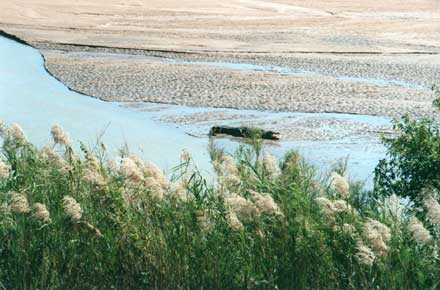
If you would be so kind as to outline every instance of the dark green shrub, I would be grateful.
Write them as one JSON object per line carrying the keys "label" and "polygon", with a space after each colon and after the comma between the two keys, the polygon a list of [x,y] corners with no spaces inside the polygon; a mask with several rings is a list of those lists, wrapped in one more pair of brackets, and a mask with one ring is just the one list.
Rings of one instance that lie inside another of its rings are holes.
{"label": "dark green shrub", "polygon": [[[400,196],[409,198],[417,203],[418,198],[422,189],[428,187],[440,188],[440,126],[438,120],[434,116],[429,118],[424,118],[420,120],[414,120],[406,115],[399,121],[394,121],[393,127],[395,135],[391,137],[384,137],[383,141],[387,149],[387,158],[380,161],[375,171],[375,193],[378,195],[389,195],[394,193]],[[440,100],[438,97],[434,102],[435,106],[440,108]],[[435,94],[439,95],[438,89]]]}

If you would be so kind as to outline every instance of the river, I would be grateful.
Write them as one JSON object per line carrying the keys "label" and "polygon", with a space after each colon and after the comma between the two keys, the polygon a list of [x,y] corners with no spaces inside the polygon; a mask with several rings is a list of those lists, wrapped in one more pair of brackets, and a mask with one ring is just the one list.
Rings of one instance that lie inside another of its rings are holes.
{"label": "river", "polygon": [[[167,113],[153,110],[145,111],[125,107],[118,103],[107,102],[70,91],[67,87],[51,76],[44,68],[44,61],[39,51],[33,48],[0,36],[0,119],[8,123],[17,123],[22,126],[31,142],[40,146],[50,143],[50,127],[54,124],[60,124],[70,135],[75,147],[79,147],[80,141],[93,147],[99,137],[105,143],[111,155],[117,153],[119,148],[127,144],[132,152],[156,163],[167,172],[178,163],[182,149],[188,149],[199,168],[206,172],[210,171],[209,155],[207,149],[209,141],[207,137],[198,138],[186,134],[186,130],[171,123],[158,121],[158,116]],[[314,141],[290,141],[282,142],[278,145],[265,145],[266,149],[279,157],[290,148],[300,151],[307,160],[325,170],[338,159],[349,157],[348,162],[350,176],[371,184],[373,170],[379,159],[384,156],[384,147],[376,141],[366,140],[350,140]],[[361,120],[372,123],[387,124],[389,120],[379,117],[344,115],[343,118]],[[204,108],[193,108],[181,106],[169,106],[172,111],[193,112],[220,109]],[[234,150],[239,143],[228,139],[220,139],[215,142],[229,150]],[[259,114],[259,112],[239,110],[240,114]],[[315,114],[319,117],[328,117],[336,114]],[[312,114],[297,113],[298,116],[308,116]],[[260,113],[262,114],[280,114],[281,113]]]}

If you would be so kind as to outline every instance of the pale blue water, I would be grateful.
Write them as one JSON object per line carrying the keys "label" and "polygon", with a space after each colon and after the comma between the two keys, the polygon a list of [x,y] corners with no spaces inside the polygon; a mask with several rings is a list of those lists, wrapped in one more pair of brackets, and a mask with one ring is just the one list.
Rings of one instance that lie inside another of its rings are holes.
{"label": "pale blue water", "polygon": [[[118,149],[127,144],[133,152],[160,165],[165,171],[178,164],[182,149],[188,148],[199,167],[205,171],[210,169],[207,147],[208,138],[195,138],[185,134],[184,130],[162,122],[155,121],[160,114],[166,114],[166,112],[146,112],[122,107],[117,103],[106,102],[70,91],[61,83],[47,73],[43,66],[43,59],[37,50],[0,36],[0,119],[8,123],[18,123],[23,127],[30,141],[39,145],[50,143],[50,128],[54,123],[64,127],[78,148],[79,141],[94,145],[99,135],[103,135],[102,140],[107,146],[111,154],[116,154]],[[335,141],[299,141],[283,142],[275,146],[267,146],[268,150],[281,157],[288,149],[299,150],[308,161],[319,166],[325,170],[338,159],[349,157],[349,172],[352,177],[367,181],[371,186],[371,175],[378,159],[384,157],[384,147],[376,142],[351,140],[339,140]],[[378,125],[387,124],[389,120],[377,117],[336,114],[309,114],[297,113],[295,116],[334,117],[365,122]],[[171,106],[173,112],[191,113],[218,109]],[[230,150],[237,147],[237,143],[226,139],[221,139],[216,142]],[[268,114],[272,117],[283,117],[286,113],[267,113],[239,110],[240,114]],[[245,69],[254,69],[252,66]]]}
{"label": "pale blue water", "polygon": [[113,153],[127,143],[134,152],[142,152],[142,156],[157,163],[164,169],[169,169],[177,163],[181,152],[184,148],[190,148],[197,162],[204,168],[208,167],[207,140],[194,138],[187,135],[182,131],[172,127],[161,125],[151,119],[147,114],[137,111],[124,108],[115,103],[105,102],[70,91],[61,83],[47,73],[43,66],[43,59],[37,50],[10,40],[0,37],[0,118],[8,123],[16,123],[21,124],[31,142],[42,145],[50,142],[50,127],[54,124],[58,124],[65,128],[77,146],[80,140],[88,144],[94,144],[101,133],[105,130],[102,140]]}

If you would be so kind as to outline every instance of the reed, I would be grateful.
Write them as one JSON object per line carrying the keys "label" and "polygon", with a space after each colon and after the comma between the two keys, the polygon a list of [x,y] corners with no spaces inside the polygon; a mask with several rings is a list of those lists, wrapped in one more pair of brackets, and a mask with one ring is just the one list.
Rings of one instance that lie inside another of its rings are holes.
{"label": "reed", "polygon": [[328,178],[320,178],[313,167],[308,165],[296,152],[288,152],[283,160],[278,160],[264,152],[257,140],[251,140],[250,145],[243,145],[233,156],[211,146],[212,161],[217,180],[209,183],[200,174],[188,151],[183,152],[180,164],[169,178],[155,165],[128,154],[114,160],[104,158],[106,152],[93,152],[83,145],[81,152],[74,152],[66,133],[58,125],[52,128],[53,146],[40,149],[29,143],[19,125],[3,126],[0,168],[0,289],[288,289],[438,289],[440,278],[440,262],[438,258],[439,230],[439,204],[436,192],[432,189],[426,197],[423,208],[415,209],[396,198],[380,198],[352,183],[341,173],[330,173]]}

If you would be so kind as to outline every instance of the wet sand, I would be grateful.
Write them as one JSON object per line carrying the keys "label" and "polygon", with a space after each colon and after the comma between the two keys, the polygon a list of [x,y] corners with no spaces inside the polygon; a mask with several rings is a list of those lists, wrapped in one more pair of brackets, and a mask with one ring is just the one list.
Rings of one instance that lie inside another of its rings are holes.
{"label": "wet sand", "polygon": [[[287,57],[263,56],[227,57],[179,55],[161,55],[165,57],[175,57],[173,61],[116,55],[110,56],[105,53],[84,54],[64,52],[44,51],[47,68],[68,86],[80,92],[110,101],[139,101],[197,106],[260,110],[280,112],[332,112],[397,117],[405,113],[415,116],[427,116],[433,114],[431,85],[436,82],[440,82],[440,65],[436,63],[438,56],[418,56],[419,62],[413,58],[408,60],[402,55],[385,57],[353,56],[341,60],[333,56],[310,56],[298,55]],[[279,65],[308,70],[304,73],[285,73],[246,69],[246,65],[242,65],[243,69],[237,69],[226,67],[232,60],[235,64],[250,64]],[[208,65],[199,61],[216,61],[218,65]],[[219,61],[226,62],[225,67]]]}
{"label": "wet sand", "polygon": [[268,144],[280,145],[290,141],[303,141],[307,142],[320,141],[333,141],[343,140],[347,142],[375,143],[379,143],[379,135],[383,134],[387,135],[392,134],[391,124],[387,118],[341,114],[318,113],[314,114],[302,113],[277,113],[248,110],[221,109],[185,107],[179,106],[129,102],[121,104],[122,106],[150,113],[156,121],[170,123],[185,131],[188,134],[195,137],[207,137],[211,126],[256,126],[263,129],[280,132],[281,142],[264,141]]}

